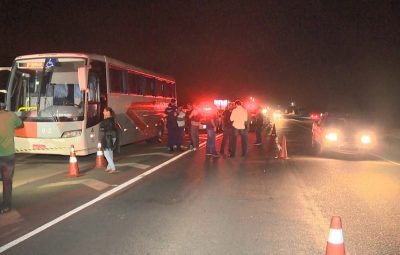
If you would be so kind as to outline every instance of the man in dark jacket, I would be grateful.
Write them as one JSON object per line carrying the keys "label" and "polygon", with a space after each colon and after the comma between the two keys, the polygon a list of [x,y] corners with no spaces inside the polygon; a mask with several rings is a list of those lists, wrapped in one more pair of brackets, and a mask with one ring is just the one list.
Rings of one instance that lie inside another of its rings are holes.
{"label": "man in dark jacket", "polygon": [[233,129],[232,122],[230,118],[232,111],[235,107],[235,103],[234,102],[230,102],[228,106],[224,111],[222,115],[222,120],[223,136],[220,149],[220,154],[224,156],[225,150],[225,146],[228,141],[228,145],[229,153],[230,153],[231,144],[233,133]]}
{"label": "man in dark jacket", "polygon": [[176,145],[176,140],[178,127],[177,122],[177,111],[176,100],[171,98],[171,102],[167,105],[169,106],[165,109],[166,119],[167,121],[168,137],[167,145],[171,153],[173,150],[174,145]]}
{"label": "man in dark jacket", "polygon": [[14,174],[15,162],[15,158],[14,129],[23,126],[23,122],[15,113],[6,111],[4,103],[0,103],[0,165],[0,176],[2,180],[3,188],[3,199],[2,204],[0,208],[0,213],[8,213],[11,209],[12,203],[12,179]]}
{"label": "man in dark jacket", "polygon": [[262,132],[264,125],[264,118],[261,107],[259,107],[255,116],[255,124],[256,142],[255,141],[254,145],[261,145],[262,143]]}

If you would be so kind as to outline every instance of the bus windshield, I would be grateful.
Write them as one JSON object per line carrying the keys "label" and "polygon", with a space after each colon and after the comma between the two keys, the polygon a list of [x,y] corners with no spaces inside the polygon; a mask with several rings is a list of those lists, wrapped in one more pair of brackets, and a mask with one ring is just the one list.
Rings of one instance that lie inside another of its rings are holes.
{"label": "bus windshield", "polygon": [[9,106],[9,110],[16,112],[25,112],[26,121],[76,121],[83,120],[84,116],[84,92],[81,91],[78,80],[78,68],[85,65],[86,60],[81,58],[36,58],[38,59],[21,60],[17,60],[14,64],[11,75],[10,84],[8,89],[7,102]]}

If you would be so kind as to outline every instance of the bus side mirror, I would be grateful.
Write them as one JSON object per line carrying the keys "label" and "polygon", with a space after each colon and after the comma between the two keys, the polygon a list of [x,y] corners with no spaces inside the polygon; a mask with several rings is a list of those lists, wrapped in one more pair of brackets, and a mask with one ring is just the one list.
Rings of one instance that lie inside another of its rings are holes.
{"label": "bus side mirror", "polygon": [[86,90],[88,86],[88,67],[86,66],[82,66],[84,67],[78,67],[78,78],[79,86],[81,91],[86,91]]}

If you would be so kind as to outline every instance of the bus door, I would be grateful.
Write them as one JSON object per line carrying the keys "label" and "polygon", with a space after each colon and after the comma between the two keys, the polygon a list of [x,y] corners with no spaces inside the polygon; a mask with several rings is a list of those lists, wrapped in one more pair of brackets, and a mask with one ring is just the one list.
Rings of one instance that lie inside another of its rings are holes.
{"label": "bus door", "polygon": [[5,102],[6,95],[7,91],[7,83],[11,69],[11,67],[0,67],[0,102]]}
{"label": "bus door", "polygon": [[88,128],[100,123],[103,118],[103,111],[107,104],[106,74],[105,63],[98,61],[91,61],[91,67],[89,71],[88,80],[88,93],[87,98],[88,96],[87,126]]}

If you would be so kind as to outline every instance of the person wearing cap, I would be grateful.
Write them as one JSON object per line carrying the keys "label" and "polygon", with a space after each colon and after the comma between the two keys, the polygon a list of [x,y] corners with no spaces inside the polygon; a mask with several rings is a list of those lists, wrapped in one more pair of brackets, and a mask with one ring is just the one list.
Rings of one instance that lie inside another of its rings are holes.
{"label": "person wearing cap", "polygon": [[231,150],[230,157],[234,157],[236,152],[236,148],[237,138],[238,134],[239,134],[241,138],[242,150],[242,156],[246,156],[247,155],[248,145],[248,129],[247,125],[248,119],[248,113],[246,109],[242,106],[242,102],[240,100],[236,100],[235,103],[236,107],[232,112],[230,118],[232,122],[233,130],[234,128],[233,133],[231,146]]}
{"label": "person wearing cap", "polygon": [[4,103],[0,103],[0,123],[2,123],[0,126],[0,178],[2,179],[3,191],[3,198],[2,203],[0,209],[0,213],[6,213],[11,211],[12,205],[12,179],[14,174],[15,162],[15,153],[14,134],[14,130],[23,126],[23,122],[16,114],[12,112],[6,111],[6,107]]}

